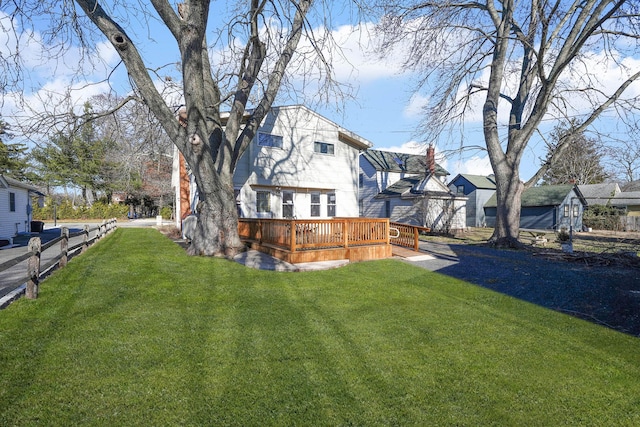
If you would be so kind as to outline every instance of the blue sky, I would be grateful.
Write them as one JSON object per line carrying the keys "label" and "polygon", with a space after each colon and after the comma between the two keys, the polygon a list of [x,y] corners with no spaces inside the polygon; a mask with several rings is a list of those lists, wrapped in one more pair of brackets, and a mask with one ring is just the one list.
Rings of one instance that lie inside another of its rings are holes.
{"label": "blue sky", "polygon": [[[375,42],[371,24],[351,25],[347,21],[351,15],[345,14],[331,31],[342,49],[344,60],[334,56],[332,63],[337,80],[354,88],[355,99],[344,102],[342,110],[338,111],[333,103],[327,106],[309,105],[331,120],[371,141],[376,149],[418,153],[426,153],[426,144],[416,132],[420,123],[422,112],[420,108],[428,97],[426,93],[417,94],[413,92],[416,76],[403,70],[402,61],[404,54],[400,48],[396,54],[381,60],[370,48]],[[105,41],[99,42],[91,53],[94,66],[90,67],[87,61],[82,61],[78,52],[71,51],[62,58],[46,60],[46,49],[33,42],[28,42],[27,32],[19,28],[18,41],[9,33],[0,34],[0,52],[5,55],[17,44],[21,50],[27,72],[24,77],[23,95],[27,105],[36,109],[47,99],[55,99],[70,88],[76,108],[89,97],[113,89],[124,95],[128,89],[126,71],[122,65],[111,77],[109,85],[104,80],[119,59],[111,46]],[[133,18],[126,28],[134,40],[139,38],[143,41],[138,44],[142,54],[154,66],[166,65],[179,60],[175,42],[157,22]],[[446,157],[439,157],[438,162],[451,173],[450,179],[459,173],[490,174],[491,170],[485,151],[473,151],[452,155],[448,150],[458,148],[461,138],[454,136],[436,142],[436,153],[447,153]],[[521,178],[526,180],[535,172],[544,153],[544,144],[541,138],[533,139],[522,161]],[[16,100],[20,97],[6,94],[0,110],[5,121],[23,120],[28,110]],[[479,114],[474,114],[465,122],[464,137],[467,144],[484,145]],[[614,85],[620,78],[610,63],[602,75]],[[162,69],[163,75],[171,75],[175,83],[181,77],[172,66]],[[541,130],[541,136],[548,135],[553,127],[551,123],[545,123]],[[0,11],[0,23],[7,29],[7,17]],[[226,2],[214,2],[215,7],[226,9]],[[79,63],[84,65],[79,77],[76,71]],[[29,35],[34,40],[38,40],[38,32]],[[69,107],[62,103],[58,106],[63,109]],[[221,54],[225,46],[218,46]],[[306,93],[310,100],[314,93]],[[594,56],[594,64],[598,63],[598,58]],[[638,63],[629,65],[638,68]]]}

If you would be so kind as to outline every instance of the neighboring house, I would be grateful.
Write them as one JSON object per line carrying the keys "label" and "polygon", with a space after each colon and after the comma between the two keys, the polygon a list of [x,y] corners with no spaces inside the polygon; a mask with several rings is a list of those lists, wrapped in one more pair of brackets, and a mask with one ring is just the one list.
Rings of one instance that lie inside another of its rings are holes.
{"label": "neighboring house", "polygon": [[595,184],[577,185],[587,203],[588,206],[601,205],[605,206],[609,204],[613,197],[622,191],[617,183],[602,183],[600,184]]}
{"label": "neighboring house", "polygon": [[[546,185],[537,187],[531,187],[523,192],[521,202],[520,228],[526,229],[549,230],[559,230],[563,228],[569,229],[572,225],[574,230],[578,231],[582,230],[582,215],[587,203],[577,185]],[[494,227],[496,222],[497,202],[495,193],[487,202],[484,207],[487,226]]]}
{"label": "neighboring house", "polygon": [[32,208],[32,196],[43,197],[43,194],[34,186],[0,174],[0,238],[9,238],[15,236],[19,233],[31,232]]}
{"label": "neighboring house", "polygon": [[466,174],[458,174],[448,185],[449,189],[457,195],[467,197],[466,210],[466,227],[486,227],[486,223],[484,209],[485,204],[495,192],[496,187],[495,178],[493,175],[486,176]]}
{"label": "neighboring house", "polygon": [[625,231],[640,231],[640,191],[626,191],[618,193],[615,197],[611,199],[610,204],[612,206],[619,209],[624,212],[624,218],[622,218],[622,226]]}
{"label": "neighboring house", "polygon": [[465,229],[465,197],[458,197],[450,191],[444,182],[448,172],[435,162],[433,146],[428,148],[426,156],[367,149],[360,157],[360,216],[388,218],[392,221],[429,227],[434,230],[445,231]]}
{"label": "neighboring house", "polygon": [[[372,146],[370,142],[304,106],[291,106],[273,107],[263,121],[254,140],[238,162],[233,179],[239,216],[251,218],[313,218],[358,217],[358,157],[360,152]],[[196,186],[189,179],[182,161],[181,185],[175,162],[173,180],[176,191],[176,209],[178,226],[184,216],[195,210]]]}

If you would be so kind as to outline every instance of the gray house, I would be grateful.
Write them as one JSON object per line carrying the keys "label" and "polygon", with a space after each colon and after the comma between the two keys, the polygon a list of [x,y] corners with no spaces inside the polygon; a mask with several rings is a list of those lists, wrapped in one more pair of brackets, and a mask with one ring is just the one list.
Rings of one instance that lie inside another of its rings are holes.
{"label": "gray house", "polygon": [[448,172],[435,162],[433,147],[427,150],[427,156],[368,149],[360,155],[359,197],[360,203],[360,216],[367,217],[389,218],[393,221],[422,226],[441,231],[465,229],[465,197],[458,197],[444,184]]}
{"label": "gray house", "polygon": [[[526,229],[549,230],[559,230],[563,228],[569,229],[572,225],[574,230],[582,230],[582,215],[587,203],[577,185],[546,185],[548,186],[532,187],[524,191],[522,195],[521,208],[520,228]],[[494,227],[496,222],[497,200],[495,194],[487,201],[484,208],[487,226]]]}
{"label": "gray house", "polygon": [[494,175],[487,176],[467,174],[459,174],[451,181],[448,186],[451,191],[458,196],[463,196],[467,197],[466,212],[466,227],[486,227],[486,222],[484,208],[485,204],[495,192],[496,187]]}
{"label": "gray house", "polygon": [[587,203],[588,206],[599,205],[608,205],[611,201],[621,190],[617,183],[603,183],[599,184],[591,184],[577,185]]}

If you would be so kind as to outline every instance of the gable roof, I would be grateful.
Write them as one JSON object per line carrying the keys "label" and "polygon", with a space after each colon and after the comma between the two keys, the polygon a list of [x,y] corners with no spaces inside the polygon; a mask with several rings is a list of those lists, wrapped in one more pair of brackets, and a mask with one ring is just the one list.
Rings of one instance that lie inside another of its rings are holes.
{"label": "gable roof", "polygon": [[610,199],[620,192],[620,189],[617,183],[602,183],[600,184],[577,185],[580,191],[589,205],[606,205]]}
{"label": "gable roof", "polygon": [[[530,187],[523,192],[521,200],[521,207],[560,206],[571,190],[574,190],[583,204],[587,204],[577,186],[573,185],[544,185],[537,187]],[[493,194],[485,204],[484,207],[497,207],[497,199],[496,194]]]}
{"label": "gable roof", "polygon": [[459,174],[450,182],[452,183],[457,182],[461,178],[467,181],[477,189],[486,189],[495,190],[496,186],[495,180],[495,176],[492,175],[488,176],[468,174]]}
{"label": "gable roof", "polygon": [[11,187],[16,188],[20,188],[28,191],[33,192],[39,195],[44,195],[38,188],[33,185],[18,180],[4,175],[0,175],[0,187],[5,188],[9,188]]}
{"label": "gable roof", "polygon": [[[369,149],[361,154],[377,171],[381,171],[402,173],[415,174],[424,174],[427,169],[426,155],[419,155],[378,150]],[[436,162],[435,176],[445,176],[450,174]]]}
{"label": "gable roof", "polygon": [[419,189],[421,187],[426,187],[425,182],[432,178],[429,174],[423,173],[420,175],[415,175],[406,177],[396,182],[374,197],[379,199],[384,198],[401,197],[405,198],[410,197],[430,196],[439,197],[454,197],[447,187],[438,180],[434,178],[434,182],[438,183],[442,187],[443,191],[428,190],[424,191]]}

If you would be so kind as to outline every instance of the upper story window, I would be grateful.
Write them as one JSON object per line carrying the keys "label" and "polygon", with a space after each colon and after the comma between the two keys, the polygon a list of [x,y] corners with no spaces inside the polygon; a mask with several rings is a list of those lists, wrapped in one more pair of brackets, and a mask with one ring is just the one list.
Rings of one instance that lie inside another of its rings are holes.
{"label": "upper story window", "polygon": [[9,202],[10,212],[15,212],[16,210],[16,194],[13,192],[9,192]]}
{"label": "upper story window", "polygon": [[332,144],[321,142],[314,142],[314,152],[324,154],[330,155],[334,155],[334,144]]}
{"label": "upper story window", "polygon": [[464,194],[464,185],[457,185],[457,194],[460,195]]}
{"label": "upper story window", "polygon": [[264,133],[258,132],[258,146],[282,148],[283,146],[283,137],[281,136]]}

